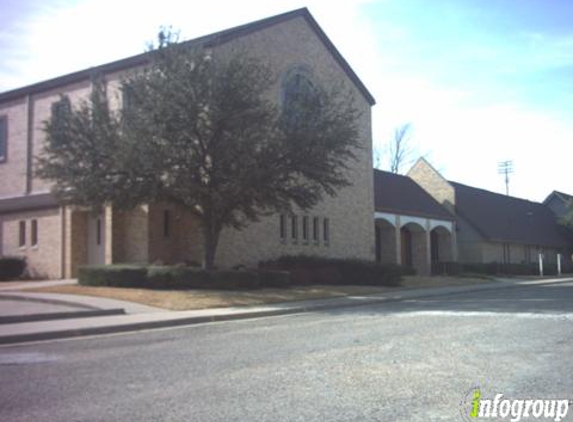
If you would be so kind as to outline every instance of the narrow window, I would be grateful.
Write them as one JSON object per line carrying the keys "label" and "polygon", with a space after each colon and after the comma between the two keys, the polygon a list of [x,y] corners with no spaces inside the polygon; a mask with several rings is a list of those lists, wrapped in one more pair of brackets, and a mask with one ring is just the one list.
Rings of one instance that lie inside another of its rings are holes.
{"label": "narrow window", "polygon": [[7,139],[8,135],[7,130],[7,117],[3,116],[4,117],[0,117],[0,162],[2,162],[6,160],[7,154]]}
{"label": "narrow window", "polygon": [[122,87],[122,107],[123,111],[128,112],[132,110],[134,106],[135,101],[134,100],[135,95],[134,94],[134,88],[128,84],[124,84]]}
{"label": "narrow window", "polygon": [[308,234],[309,224],[309,220],[308,216],[303,216],[302,223],[302,238],[304,242],[308,242]]}
{"label": "narrow window", "polygon": [[98,218],[97,220],[96,229],[96,243],[98,246],[101,245],[101,219]]}
{"label": "narrow window", "polygon": [[59,101],[52,103],[51,111],[52,113],[51,119],[54,132],[52,141],[58,146],[62,144],[64,139],[65,134],[64,133],[66,125],[66,121],[69,115],[71,110],[71,106],[69,98],[63,95]]}
{"label": "narrow window", "polygon": [[286,227],[287,223],[286,218],[287,218],[285,214],[281,214],[280,217],[280,226],[279,230],[280,238],[281,240],[285,240],[287,235],[287,229]]}
{"label": "narrow window", "polygon": [[168,238],[170,235],[171,215],[170,210],[164,210],[163,221],[163,229],[164,237]]}
{"label": "narrow window", "polygon": [[313,220],[313,239],[315,243],[318,243],[319,241],[319,217],[314,217]]}
{"label": "narrow window", "polygon": [[38,227],[37,220],[33,219],[32,221],[31,219],[31,246],[37,246],[38,244]]}
{"label": "narrow window", "polygon": [[295,240],[298,238],[298,220],[296,215],[292,215],[291,218],[291,237],[294,241]]}
{"label": "narrow window", "polygon": [[25,247],[26,243],[26,222],[24,221],[20,221],[19,224],[19,246],[21,247]]}
{"label": "narrow window", "polygon": [[328,218],[324,218],[323,223],[323,240],[325,244],[328,244],[330,240],[329,224],[329,220]]}

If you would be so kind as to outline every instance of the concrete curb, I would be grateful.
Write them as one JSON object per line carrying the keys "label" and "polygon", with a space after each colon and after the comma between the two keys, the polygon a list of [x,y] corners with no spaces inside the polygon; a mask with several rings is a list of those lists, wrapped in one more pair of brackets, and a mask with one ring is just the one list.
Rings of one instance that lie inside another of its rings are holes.
{"label": "concrete curb", "polygon": [[32,322],[57,320],[62,319],[83,318],[118,315],[125,315],[125,309],[103,309],[101,310],[91,310],[79,311],[61,312],[45,313],[22,315],[14,315],[0,316],[0,325],[4,324],[8,324]]}
{"label": "concrete curb", "polygon": [[100,308],[93,306],[65,300],[52,298],[29,297],[29,296],[7,293],[0,292],[0,300],[11,300],[31,302],[45,303],[49,304],[70,306],[82,309],[91,310],[99,310]]}
{"label": "concrete curb", "polygon": [[[174,311],[172,317],[161,319],[155,319],[153,314],[148,315],[148,321],[127,322],[102,326],[70,328],[59,330],[18,334],[0,335],[0,344],[4,345],[45,340],[49,340],[96,335],[136,331],[222,321],[226,321],[285,315],[338,308],[338,309],[368,305],[396,302],[411,299],[421,299],[430,297],[454,295],[467,292],[505,289],[515,287],[528,287],[541,284],[545,285],[556,284],[573,280],[573,279],[556,281],[551,279],[546,282],[538,281],[521,283],[502,281],[478,285],[452,286],[440,288],[412,289],[403,289],[395,293],[373,296],[351,296],[339,298],[321,299],[312,301],[294,302],[248,308],[230,308],[227,313],[221,313],[221,308],[209,311],[201,311],[204,315],[183,316]],[[179,311],[191,313],[195,311]]]}

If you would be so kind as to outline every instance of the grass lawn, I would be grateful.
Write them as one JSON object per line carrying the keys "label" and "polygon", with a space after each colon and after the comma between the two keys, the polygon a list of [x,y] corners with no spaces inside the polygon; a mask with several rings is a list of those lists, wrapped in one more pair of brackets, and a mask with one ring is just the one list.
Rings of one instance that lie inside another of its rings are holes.
{"label": "grass lawn", "polygon": [[[396,290],[391,287],[359,286],[355,285],[333,286],[314,285],[310,286],[297,286],[285,289],[265,289],[245,291],[197,290],[176,291],[172,290],[165,291],[131,288],[97,287],[74,285],[63,285],[29,289],[25,291],[73,294],[97,296],[129,301],[171,310],[187,310],[226,307],[257,305],[272,303],[336,297],[358,295],[371,295]],[[430,277],[405,277],[401,286],[409,288],[471,284],[488,282],[492,280],[480,278]]]}

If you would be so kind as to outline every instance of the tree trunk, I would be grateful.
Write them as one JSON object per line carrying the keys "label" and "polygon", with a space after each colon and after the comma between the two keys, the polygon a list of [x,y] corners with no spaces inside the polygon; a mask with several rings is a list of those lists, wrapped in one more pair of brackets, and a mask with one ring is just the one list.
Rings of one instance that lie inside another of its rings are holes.
{"label": "tree trunk", "polygon": [[204,252],[203,259],[202,268],[206,270],[212,270],[214,265],[216,251],[218,244],[221,229],[217,227],[213,224],[208,223],[204,223],[203,231],[204,239]]}

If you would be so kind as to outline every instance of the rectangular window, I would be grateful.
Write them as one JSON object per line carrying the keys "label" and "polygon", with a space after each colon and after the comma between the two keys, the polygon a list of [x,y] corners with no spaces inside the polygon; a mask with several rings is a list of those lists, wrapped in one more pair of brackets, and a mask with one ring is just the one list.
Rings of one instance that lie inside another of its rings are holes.
{"label": "rectangular window", "polygon": [[38,244],[38,225],[37,220],[33,219],[35,220],[31,220],[31,246],[37,246]]}
{"label": "rectangular window", "polygon": [[279,232],[280,238],[281,240],[285,240],[287,235],[287,227],[286,229],[287,223],[287,217],[285,214],[281,214],[280,217],[280,225]]}
{"label": "rectangular window", "polygon": [[164,237],[168,238],[169,236],[170,238],[170,233],[171,217],[170,210],[164,210],[163,221],[163,229]]}
{"label": "rectangular window", "polygon": [[302,223],[302,238],[304,242],[308,242],[308,234],[309,224],[309,220],[308,216],[303,216]]}
{"label": "rectangular window", "polygon": [[59,101],[52,103],[51,110],[52,115],[51,118],[51,122],[53,126],[54,132],[53,136],[53,140],[57,145],[61,144],[62,140],[61,136],[63,136],[58,133],[63,130],[65,121],[71,111],[71,106],[69,98],[63,95]]}
{"label": "rectangular window", "polygon": [[26,222],[24,221],[20,221],[19,224],[19,246],[21,247],[25,247],[26,243]]}
{"label": "rectangular window", "polygon": [[134,98],[133,87],[130,86],[126,84],[125,83],[122,87],[122,108],[124,111],[128,111],[133,108]]}
{"label": "rectangular window", "polygon": [[298,237],[298,220],[296,215],[292,215],[291,218],[291,238],[296,241]]}
{"label": "rectangular window", "polygon": [[318,243],[319,241],[320,236],[319,233],[319,217],[314,217],[313,220],[313,239],[315,243]]}
{"label": "rectangular window", "polygon": [[101,245],[101,219],[98,218],[97,220],[96,227],[96,243],[98,246]]}
{"label": "rectangular window", "polygon": [[329,219],[328,218],[324,218],[323,223],[323,240],[325,244],[328,244],[330,240],[329,221]]}
{"label": "rectangular window", "polygon": [[2,162],[6,160],[7,156],[7,144],[8,140],[7,121],[7,117],[5,116],[1,116],[0,119],[0,162]]}

